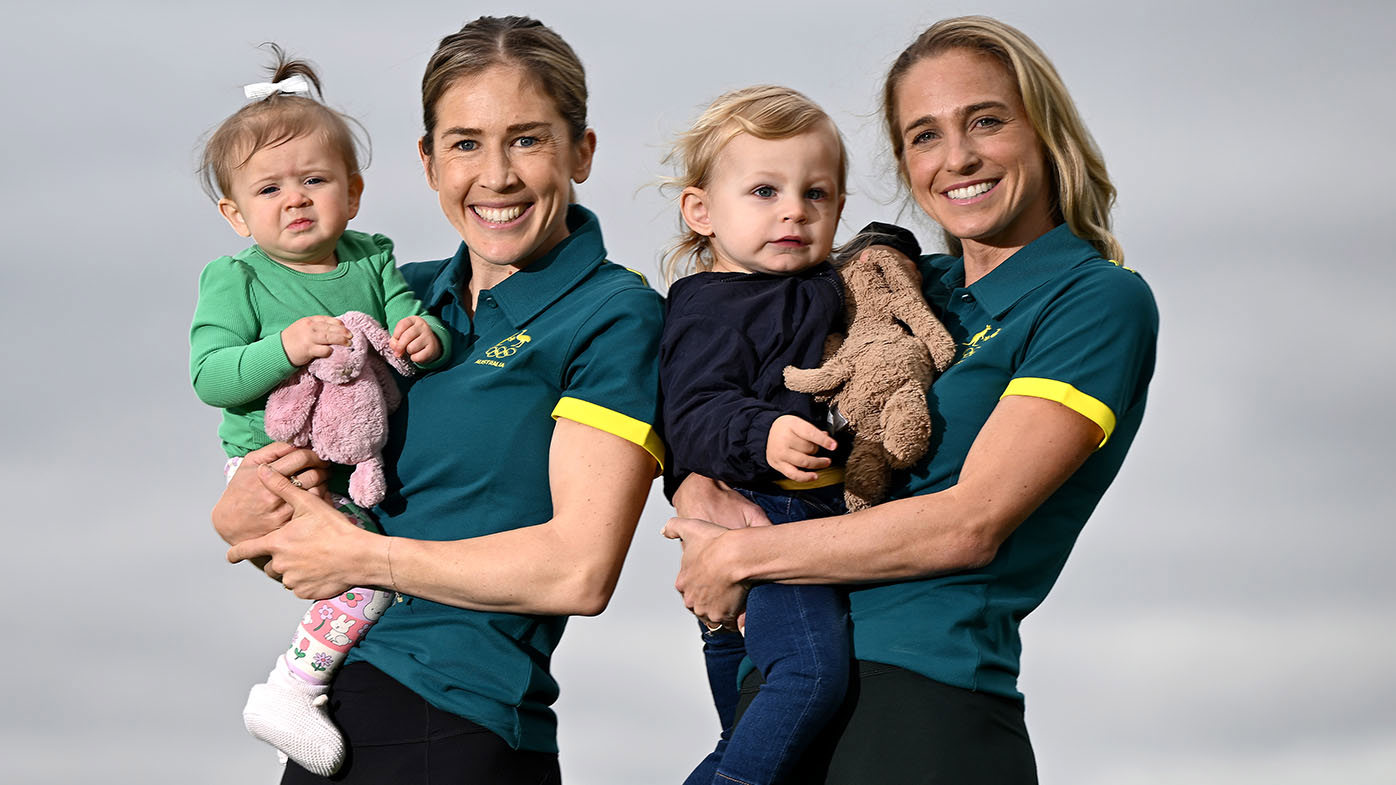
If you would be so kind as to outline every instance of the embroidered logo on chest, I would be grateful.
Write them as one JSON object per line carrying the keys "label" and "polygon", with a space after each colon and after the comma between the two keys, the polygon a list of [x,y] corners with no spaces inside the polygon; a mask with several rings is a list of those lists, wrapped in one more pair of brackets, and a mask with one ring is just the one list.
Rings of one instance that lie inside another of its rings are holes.
{"label": "embroidered logo on chest", "polygon": [[979,348],[999,334],[1001,328],[994,328],[989,323],[983,329],[971,337],[968,341],[961,344],[963,350],[961,356],[956,362],[957,363],[972,356]]}
{"label": "embroidered logo on chest", "polygon": [[474,364],[488,365],[498,367],[504,367],[508,359],[516,354],[524,347],[533,340],[527,333],[526,329],[507,337],[485,351],[485,358],[477,359]]}

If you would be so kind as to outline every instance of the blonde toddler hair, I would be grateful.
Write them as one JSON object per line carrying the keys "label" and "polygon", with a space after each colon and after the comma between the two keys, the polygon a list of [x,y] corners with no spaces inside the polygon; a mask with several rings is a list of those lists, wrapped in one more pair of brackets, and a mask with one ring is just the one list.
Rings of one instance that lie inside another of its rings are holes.
{"label": "blonde toddler hair", "polygon": [[[779,140],[797,136],[825,123],[835,135],[840,150],[837,183],[838,195],[844,195],[847,176],[847,155],[843,140],[832,120],[819,106],[798,91],[777,85],[758,85],[728,92],[718,97],[698,118],[690,129],[679,137],[664,160],[664,164],[676,164],[679,174],[664,180],[664,186],[680,193],[687,187],[707,188],[711,180],[716,159],[725,145],[738,135],[745,133],[764,140]],[[666,252],[661,266],[666,285],[694,271],[710,271],[714,263],[709,238],[694,231],[680,219],[680,235]]]}

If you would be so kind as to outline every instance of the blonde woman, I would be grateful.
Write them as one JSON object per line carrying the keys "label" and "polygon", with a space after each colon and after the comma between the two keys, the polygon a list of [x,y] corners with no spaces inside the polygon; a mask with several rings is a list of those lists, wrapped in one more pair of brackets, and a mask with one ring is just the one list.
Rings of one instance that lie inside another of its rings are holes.
{"label": "blonde woman", "polygon": [[765,582],[849,584],[856,670],[843,708],[788,782],[1035,783],[1036,769],[1017,685],[1020,622],[1048,594],[1086,520],[1118,470],[1141,422],[1154,361],[1158,317],[1152,295],[1140,277],[1120,264],[1124,257],[1108,227],[1114,194],[1098,152],[1050,61],[1026,35],[992,18],[968,17],[941,21],[924,32],[892,65],[884,86],[884,114],[901,181],[918,206],[944,229],[950,252],[919,259],[924,292],[961,347],[956,361],[928,395],[934,435],[929,456],[903,476],[890,501],[859,513],[772,526],[728,528],[708,523],[759,520],[761,513],[711,479],[691,475],[674,495],[678,513],[665,532],[684,541],[684,555],[676,584],[699,619],[730,625],[738,615],[748,586]]}

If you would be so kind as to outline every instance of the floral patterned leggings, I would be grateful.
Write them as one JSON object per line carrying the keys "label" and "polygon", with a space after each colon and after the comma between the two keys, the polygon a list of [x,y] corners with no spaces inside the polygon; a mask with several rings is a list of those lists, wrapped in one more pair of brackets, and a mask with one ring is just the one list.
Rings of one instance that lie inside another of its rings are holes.
{"label": "floral patterned leggings", "polygon": [[[396,593],[382,589],[354,588],[335,597],[317,601],[309,608],[297,626],[289,647],[283,656],[290,671],[308,683],[317,684],[328,683],[351,649],[392,603]],[[362,529],[377,530],[376,525],[368,513],[352,505],[348,499],[338,494],[331,494],[332,503]],[[243,459],[234,456],[225,464],[225,477],[230,480]]]}

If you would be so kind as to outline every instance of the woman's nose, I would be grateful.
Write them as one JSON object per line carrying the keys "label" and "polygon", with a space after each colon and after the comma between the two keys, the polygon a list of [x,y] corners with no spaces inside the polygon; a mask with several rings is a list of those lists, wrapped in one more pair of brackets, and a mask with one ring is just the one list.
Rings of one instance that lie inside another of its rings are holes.
{"label": "woman's nose", "polygon": [[974,140],[968,134],[952,134],[946,138],[947,150],[946,166],[949,170],[963,174],[967,174],[977,170],[981,162]]}
{"label": "woman's nose", "polygon": [[501,150],[486,157],[484,168],[481,179],[483,185],[496,192],[507,190],[515,181],[515,174],[507,151]]}

